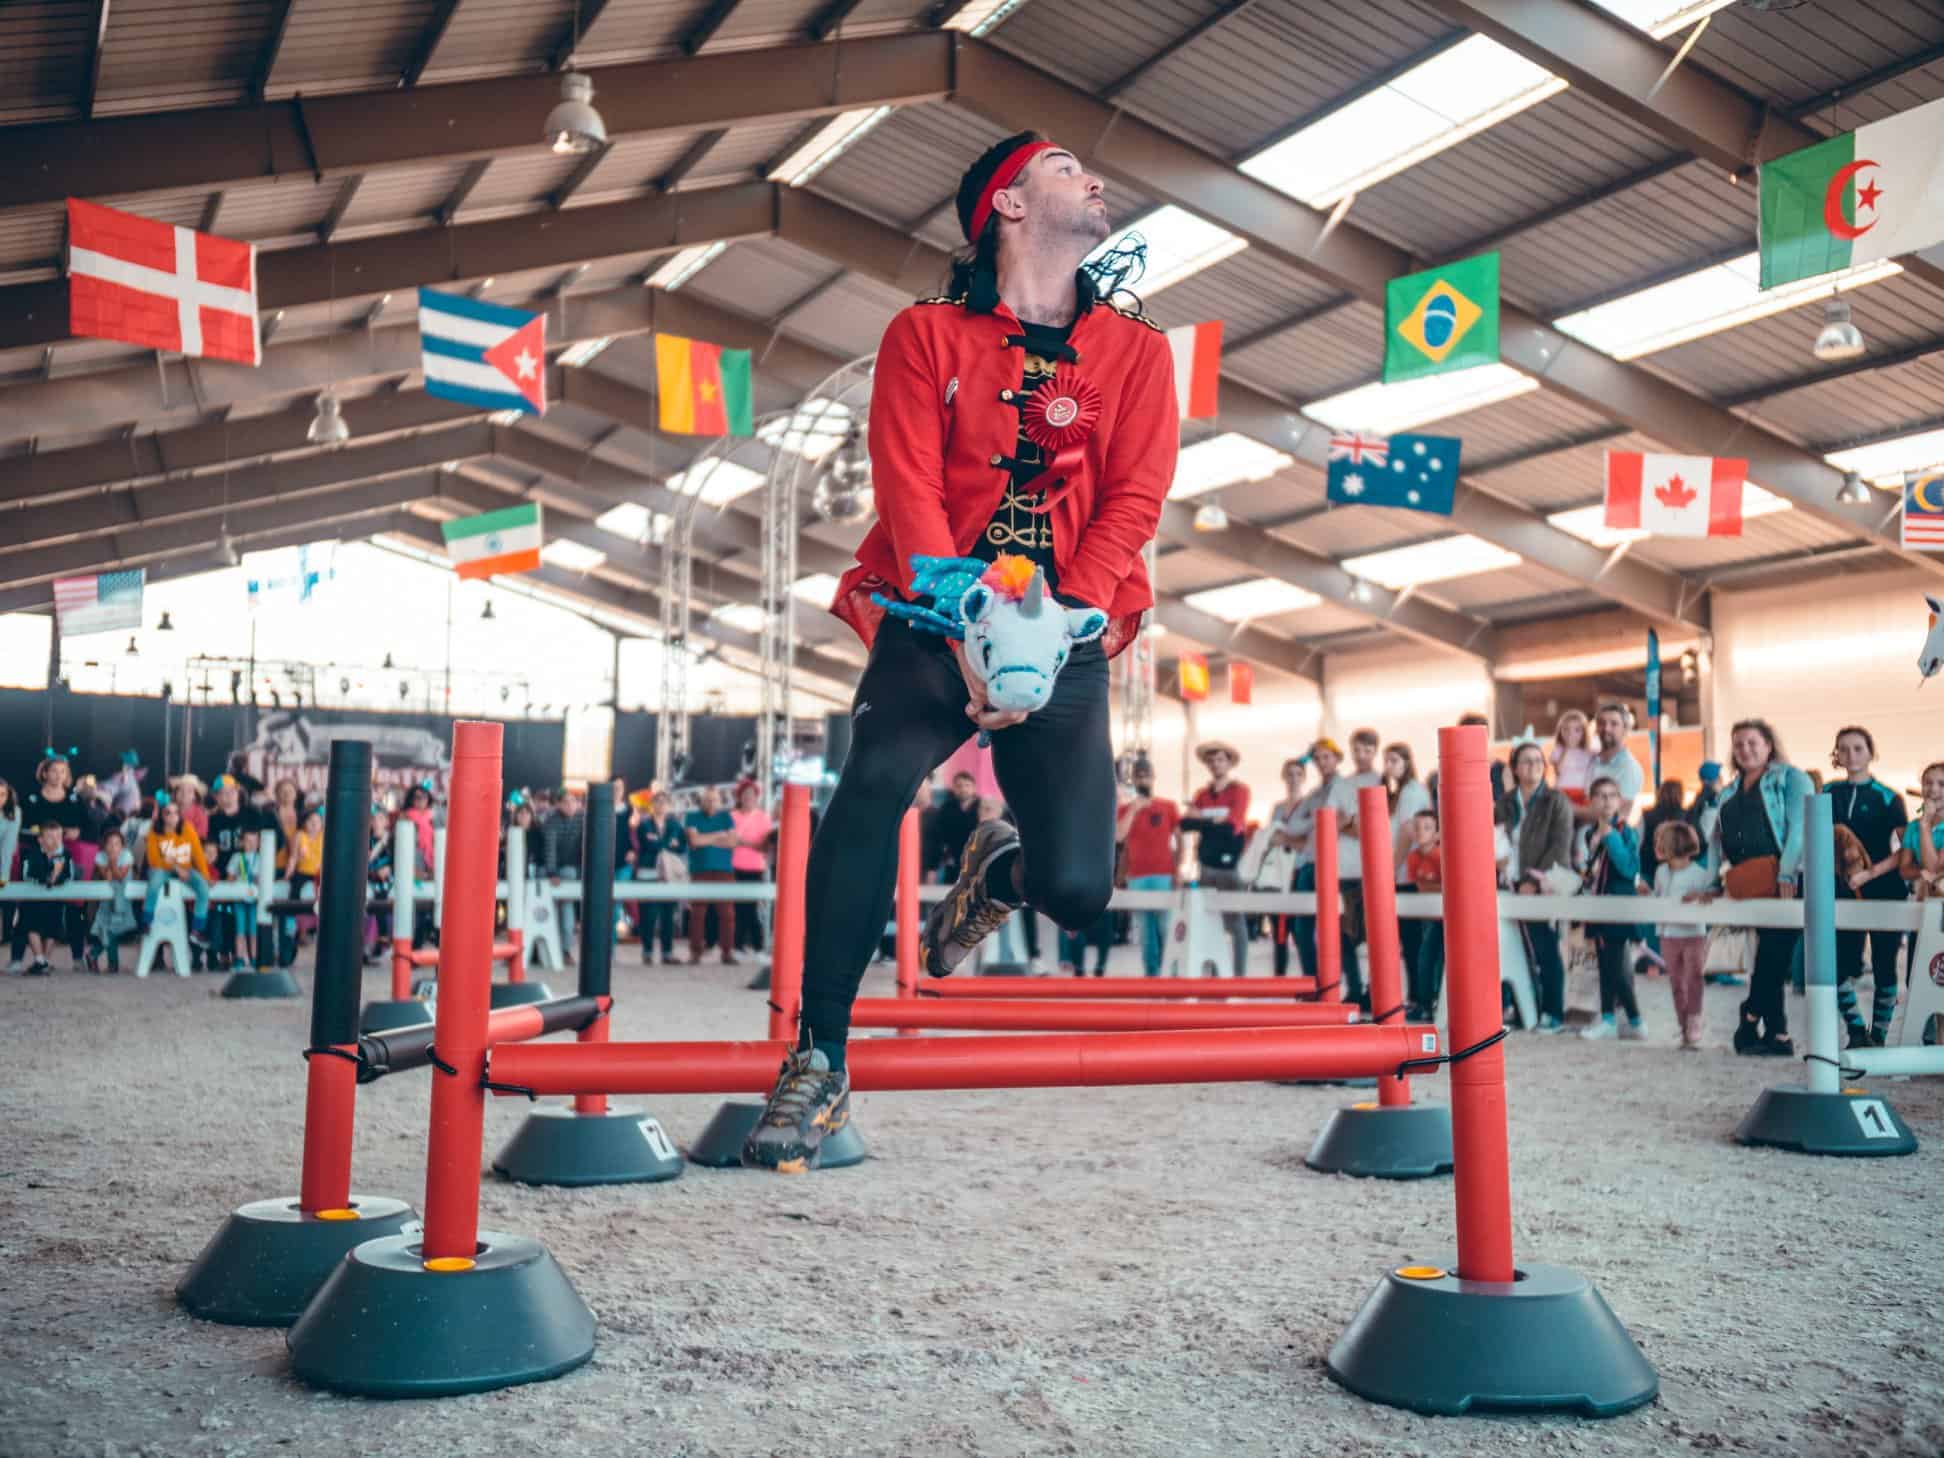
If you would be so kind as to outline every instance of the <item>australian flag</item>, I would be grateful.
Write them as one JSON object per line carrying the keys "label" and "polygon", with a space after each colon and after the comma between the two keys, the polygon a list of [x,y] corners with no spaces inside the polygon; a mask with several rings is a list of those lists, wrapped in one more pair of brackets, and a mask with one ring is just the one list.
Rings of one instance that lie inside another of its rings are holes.
{"label": "australian flag", "polygon": [[1451,516],[1460,462],[1461,441],[1457,438],[1399,433],[1388,438],[1365,436],[1352,432],[1331,437],[1327,467],[1327,498],[1334,503],[1395,507]]}

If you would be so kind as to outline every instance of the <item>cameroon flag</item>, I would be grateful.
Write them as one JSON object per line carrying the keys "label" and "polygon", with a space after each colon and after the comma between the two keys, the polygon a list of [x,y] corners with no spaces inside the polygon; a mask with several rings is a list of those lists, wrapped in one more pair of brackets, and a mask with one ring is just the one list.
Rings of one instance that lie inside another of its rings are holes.
{"label": "cameroon flag", "polygon": [[660,429],[667,433],[718,436],[750,436],[753,432],[750,350],[725,349],[709,343],[665,334],[655,335]]}

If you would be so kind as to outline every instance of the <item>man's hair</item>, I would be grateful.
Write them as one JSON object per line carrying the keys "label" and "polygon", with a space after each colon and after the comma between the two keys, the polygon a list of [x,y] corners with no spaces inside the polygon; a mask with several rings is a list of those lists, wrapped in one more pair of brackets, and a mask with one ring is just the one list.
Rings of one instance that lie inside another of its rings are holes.
{"label": "man's hair", "polygon": [[[1029,130],[1016,133],[994,144],[978,157],[962,176],[956,194],[956,211],[962,234],[969,234],[973,214],[987,185],[998,168],[1020,147],[1045,139],[1037,132]],[[985,231],[992,232],[993,226],[990,220]]]}
{"label": "man's hair", "polygon": [[1374,748],[1378,747],[1381,742],[1378,732],[1372,728],[1365,727],[1354,730],[1349,739],[1353,747],[1360,744],[1366,744]]}
{"label": "man's hair", "polygon": [[1616,781],[1610,777],[1602,776],[1593,780],[1587,789],[1589,797],[1598,793],[1604,788],[1611,788],[1618,794],[1619,787]]}
{"label": "man's hair", "polygon": [[[992,300],[978,299],[978,306],[988,308],[996,301],[996,279],[999,220],[996,214],[989,216],[978,237],[973,239],[952,259],[948,291],[952,295],[992,292]],[[1000,165],[1020,147],[1043,139],[1039,133],[1029,130],[1014,134],[989,147],[963,174],[956,193],[956,213],[962,233],[970,231],[972,216],[989,181]],[[983,275],[985,288],[974,286]]]}
{"label": "man's hair", "polygon": [[1438,820],[1437,811],[1431,808],[1425,808],[1416,812],[1413,818],[1419,820],[1430,819],[1435,825]]}
{"label": "man's hair", "polygon": [[1609,702],[1600,705],[1596,711],[1595,717],[1611,712],[1620,716],[1624,725],[1629,723],[1631,716],[1626,706],[1618,702]]}

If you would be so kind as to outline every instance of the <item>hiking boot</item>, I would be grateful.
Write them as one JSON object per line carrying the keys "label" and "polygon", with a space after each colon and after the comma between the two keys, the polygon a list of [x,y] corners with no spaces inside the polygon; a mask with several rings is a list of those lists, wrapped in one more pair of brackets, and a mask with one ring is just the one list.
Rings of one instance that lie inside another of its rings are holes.
{"label": "hiking boot", "polygon": [[1869,1029],[1859,1022],[1847,1025],[1847,1041],[1846,1050],[1868,1049],[1875,1045]]}
{"label": "hiking boot", "polygon": [[831,1070],[826,1052],[814,1048],[792,1052],[782,1063],[777,1081],[755,1130],[745,1140],[741,1153],[741,1165],[784,1173],[800,1173],[818,1167],[822,1140],[844,1128],[850,1118],[848,1073]]}
{"label": "hiking boot", "polygon": [[1019,842],[1016,828],[1001,819],[979,823],[966,841],[959,875],[951,893],[929,911],[921,937],[922,960],[928,976],[950,976],[980,943],[1019,908],[987,893],[988,870],[1001,855],[1017,853]]}

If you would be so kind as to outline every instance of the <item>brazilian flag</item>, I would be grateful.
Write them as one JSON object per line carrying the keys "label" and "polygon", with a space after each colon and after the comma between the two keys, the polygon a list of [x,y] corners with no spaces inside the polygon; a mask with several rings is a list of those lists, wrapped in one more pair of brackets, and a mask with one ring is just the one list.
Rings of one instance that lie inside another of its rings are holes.
{"label": "brazilian flag", "polygon": [[1382,381],[1395,383],[1499,361],[1500,353],[1499,253],[1491,252],[1392,280],[1386,288],[1386,342]]}

